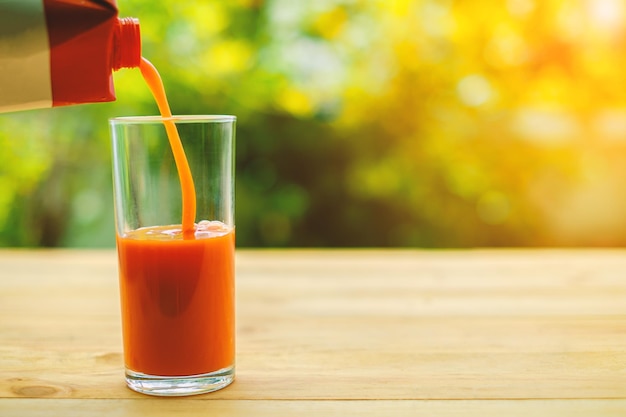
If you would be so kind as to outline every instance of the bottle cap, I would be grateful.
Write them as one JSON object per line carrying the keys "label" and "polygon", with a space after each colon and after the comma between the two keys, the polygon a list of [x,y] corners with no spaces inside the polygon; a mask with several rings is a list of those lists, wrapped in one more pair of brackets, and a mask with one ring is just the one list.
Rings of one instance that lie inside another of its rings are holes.
{"label": "bottle cap", "polygon": [[112,69],[115,71],[124,68],[134,68],[139,67],[141,60],[141,41],[139,20],[135,18],[118,18],[113,35],[112,58]]}

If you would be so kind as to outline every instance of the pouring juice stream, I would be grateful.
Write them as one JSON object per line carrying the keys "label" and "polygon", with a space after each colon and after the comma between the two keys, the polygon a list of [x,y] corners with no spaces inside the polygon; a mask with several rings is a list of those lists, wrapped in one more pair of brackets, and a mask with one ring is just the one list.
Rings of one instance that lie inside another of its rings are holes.
{"label": "pouring juice stream", "polygon": [[196,194],[191,171],[177,129],[174,123],[162,80],[156,68],[146,59],[141,57],[140,70],[142,75],[153,95],[162,117],[165,119],[164,124],[173,154],[179,177],[181,187],[182,199],[182,225],[183,239],[194,239],[194,223],[196,211]]}

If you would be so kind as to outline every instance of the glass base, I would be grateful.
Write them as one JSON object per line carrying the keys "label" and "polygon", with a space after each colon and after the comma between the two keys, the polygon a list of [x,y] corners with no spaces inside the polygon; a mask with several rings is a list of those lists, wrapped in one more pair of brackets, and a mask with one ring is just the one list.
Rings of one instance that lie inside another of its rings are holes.
{"label": "glass base", "polygon": [[129,388],[140,393],[157,396],[183,396],[201,394],[215,391],[224,388],[233,382],[235,374],[233,366],[210,373],[187,376],[157,376],[126,370],[126,381]]}

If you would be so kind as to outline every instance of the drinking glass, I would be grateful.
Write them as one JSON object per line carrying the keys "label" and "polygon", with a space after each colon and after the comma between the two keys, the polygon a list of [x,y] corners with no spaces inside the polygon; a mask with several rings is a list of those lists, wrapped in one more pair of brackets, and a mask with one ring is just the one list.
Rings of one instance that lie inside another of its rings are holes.
{"label": "drinking glass", "polygon": [[[126,382],[130,389],[146,394],[166,396],[192,395],[218,390],[230,384],[235,376],[235,280],[234,259],[235,249],[234,194],[235,116],[175,116],[171,118],[143,116],[114,118],[109,121],[112,141],[114,197]],[[175,143],[179,136],[184,154],[175,158]],[[185,212],[191,220],[184,223]],[[190,174],[185,183],[185,171]]]}

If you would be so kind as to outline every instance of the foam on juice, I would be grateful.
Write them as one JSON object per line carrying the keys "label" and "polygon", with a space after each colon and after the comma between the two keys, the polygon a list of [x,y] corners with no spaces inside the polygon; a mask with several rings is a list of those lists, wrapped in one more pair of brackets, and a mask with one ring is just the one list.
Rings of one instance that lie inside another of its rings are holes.
{"label": "foam on juice", "polygon": [[[163,226],[152,226],[140,228],[127,233],[123,237],[127,239],[146,240],[157,240],[161,241],[176,240],[183,238],[183,231],[181,225],[165,225]],[[194,226],[194,235],[196,239],[210,238],[223,236],[231,232],[232,228],[225,224],[219,221],[214,221],[202,220]]]}

